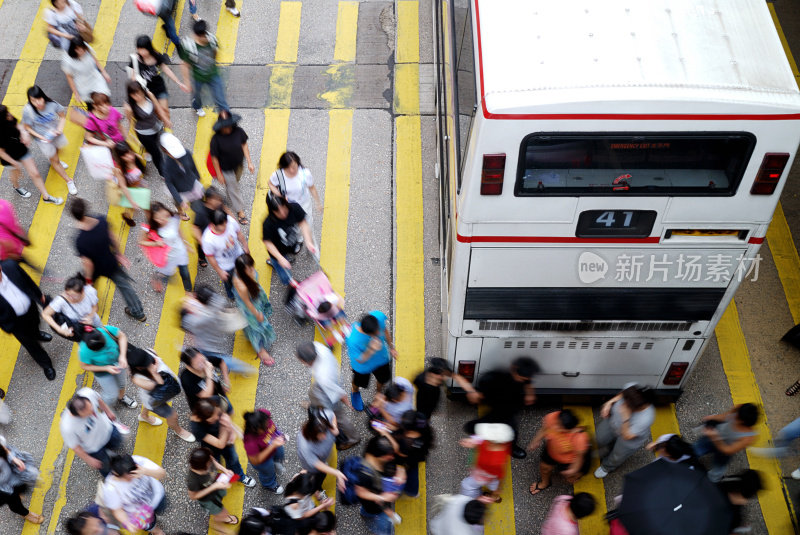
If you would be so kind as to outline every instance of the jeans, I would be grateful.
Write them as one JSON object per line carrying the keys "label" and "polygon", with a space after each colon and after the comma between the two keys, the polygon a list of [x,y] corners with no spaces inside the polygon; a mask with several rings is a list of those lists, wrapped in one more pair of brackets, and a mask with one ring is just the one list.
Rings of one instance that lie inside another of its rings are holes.
{"label": "jeans", "polygon": [[599,447],[611,446],[611,450],[605,457],[601,459],[601,467],[607,472],[611,472],[615,470],[625,461],[645,445],[647,440],[637,440],[631,441],[623,439],[616,434],[610,423],[609,419],[605,418],[598,423],[596,431],[596,439]]}
{"label": "jeans", "polygon": [[131,315],[137,318],[144,316],[143,307],[132,285],[133,280],[127,272],[122,266],[118,266],[114,273],[109,277],[114,283],[128,306]]}
{"label": "jeans", "polygon": [[393,535],[393,525],[390,519],[383,512],[376,514],[371,514],[366,512],[362,506],[360,513],[366,524],[370,532],[374,535]]}
{"label": "jeans", "polygon": [[173,18],[172,14],[162,18],[164,25],[164,29],[166,34],[168,38],[176,47],[180,46],[180,39],[177,34],[177,32]]}
{"label": "jeans", "polygon": [[419,463],[408,464],[406,468],[407,478],[403,491],[408,497],[416,497],[419,493]]}
{"label": "jeans", "polygon": [[[245,474],[241,466],[238,456],[233,445],[230,444],[220,451],[220,457],[224,459],[226,468],[230,470],[235,474],[243,478]],[[219,458],[217,458],[218,462]]]}
{"label": "jeans", "polygon": [[279,446],[274,452],[272,456],[259,465],[253,465],[258,474],[258,479],[263,487],[270,490],[275,490],[278,486],[276,475],[275,462],[283,463],[284,457],[284,450],[283,446]]}
{"label": "jeans", "polygon": [[712,463],[712,467],[708,474],[709,479],[714,482],[718,482],[724,477],[730,457],[717,450],[712,441],[707,436],[702,436],[692,445],[696,456],[699,457],[711,453],[713,454]]}
{"label": "jeans", "polygon": [[229,372],[248,375],[249,374],[255,373],[255,368],[244,362],[228,354],[223,354],[205,351],[200,348],[198,348],[204,356],[219,358],[224,361],[228,368]]}
{"label": "jeans", "polygon": [[213,100],[219,111],[224,110],[229,110],[225,95],[225,90],[222,79],[218,74],[209,82],[201,82],[194,79],[192,84],[193,90],[192,106],[195,110],[199,110],[202,106],[202,101],[201,94],[203,86],[207,85],[211,91]]}
{"label": "jeans", "polygon": [[[182,265],[178,267],[178,271],[182,280],[183,285],[185,292],[192,292],[192,284],[190,275],[188,265]],[[159,278],[160,276],[165,287],[169,282],[171,276],[163,274],[158,274]]]}
{"label": "jeans", "polygon": [[226,281],[223,283],[226,294],[229,300],[234,300],[233,288],[233,284],[232,280],[233,280],[234,269],[230,269],[232,270],[227,271],[228,276]]}
{"label": "jeans", "polygon": [[96,383],[100,386],[102,399],[109,407],[113,407],[118,398],[119,390],[125,389],[126,383],[127,372],[124,370],[118,374],[104,373],[95,373],[94,376]]}
{"label": "jeans", "polygon": [[780,430],[775,440],[775,447],[779,450],[778,455],[788,455],[790,452],[790,446],[791,442],[799,438],[800,438],[800,418],[797,418],[786,426]]}
{"label": "jeans", "polygon": [[282,284],[288,285],[292,279],[291,270],[289,270],[280,265],[276,259],[271,259],[270,264],[278,276]]}
{"label": "jeans", "polygon": [[142,134],[136,131],[136,135],[143,147],[152,158],[152,162],[158,171],[159,175],[163,176],[163,155],[160,149],[160,141],[159,143],[160,134]]}
{"label": "jeans", "polygon": [[106,445],[96,452],[90,453],[87,452],[89,456],[101,461],[103,465],[100,469],[101,475],[105,478],[110,472],[110,462],[108,450],[116,451],[120,447],[122,440],[122,436],[114,425],[112,427],[112,433]]}

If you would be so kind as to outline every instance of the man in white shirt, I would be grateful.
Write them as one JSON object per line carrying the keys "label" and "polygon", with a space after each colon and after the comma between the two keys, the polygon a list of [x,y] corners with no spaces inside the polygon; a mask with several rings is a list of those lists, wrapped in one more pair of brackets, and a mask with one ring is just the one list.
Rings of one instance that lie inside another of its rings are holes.
{"label": "man in white shirt", "polygon": [[346,408],[350,406],[349,397],[344,389],[340,386],[339,363],[329,348],[319,342],[306,342],[299,345],[296,350],[297,357],[303,365],[310,368],[313,382],[309,394],[309,400],[312,405],[326,408],[333,411],[337,420],[339,431],[337,438],[337,449],[341,451],[351,448],[361,441],[346,412]]}
{"label": "man in white shirt", "polygon": [[61,416],[60,429],[65,444],[91,467],[99,470],[104,477],[110,472],[109,456],[109,450],[114,451],[120,447],[123,434],[127,435],[131,431],[118,421],[117,417],[102,399],[99,394],[90,388],[84,387],[76,392],[75,396],[70,400]]}
{"label": "man in white shirt", "polygon": [[210,223],[203,233],[201,242],[203,250],[210,265],[217,273],[224,284],[225,290],[228,298],[233,300],[232,285],[232,277],[236,258],[245,253],[250,253],[246,238],[238,222],[219,208],[212,213]]}
{"label": "man in white shirt", "polygon": [[0,263],[0,328],[4,331],[13,335],[43,369],[47,380],[55,380],[56,374],[51,359],[40,343],[52,340],[51,334],[39,330],[39,324],[40,318],[37,304],[44,305],[44,296],[39,288],[18,263],[12,260],[5,260]]}

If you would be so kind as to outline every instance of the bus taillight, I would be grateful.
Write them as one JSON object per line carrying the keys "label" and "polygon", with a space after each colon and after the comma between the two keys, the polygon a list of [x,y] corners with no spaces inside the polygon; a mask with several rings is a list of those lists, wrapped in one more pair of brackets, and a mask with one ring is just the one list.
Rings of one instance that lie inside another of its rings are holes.
{"label": "bus taillight", "polygon": [[672,362],[669,368],[666,376],[664,380],[663,379],[663,384],[668,385],[678,385],[682,380],[688,368],[689,362]]}
{"label": "bus taillight", "polygon": [[475,374],[476,368],[476,361],[472,360],[463,360],[458,362],[457,373],[463,377],[469,382],[473,382]]}
{"label": "bus taillight", "polygon": [[480,191],[481,195],[500,195],[502,192],[506,154],[483,154],[483,165],[481,177],[481,187]]}
{"label": "bus taillight", "polygon": [[751,194],[768,195],[772,194],[775,190],[787,163],[790,155],[787,153],[766,153],[751,190]]}

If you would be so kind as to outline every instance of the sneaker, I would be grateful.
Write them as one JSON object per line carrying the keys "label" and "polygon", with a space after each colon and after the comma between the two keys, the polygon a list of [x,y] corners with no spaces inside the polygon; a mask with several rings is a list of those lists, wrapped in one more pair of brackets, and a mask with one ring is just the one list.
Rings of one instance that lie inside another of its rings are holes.
{"label": "sneaker", "polygon": [[195,110],[198,117],[205,117],[206,113],[204,110],[205,109],[200,108]]}
{"label": "sneaker", "polygon": [[31,197],[31,192],[26,189],[22,187],[18,187],[20,188],[15,188],[16,193],[22,197],[27,198]]}
{"label": "sneaker", "polygon": [[43,202],[55,205],[59,205],[63,204],[63,199],[59,197],[48,196],[47,198],[43,198]]}
{"label": "sneaker", "polygon": [[362,398],[360,392],[352,392],[351,395],[351,403],[353,407],[356,411],[360,412],[364,410],[364,406]]}
{"label": "sneaker", "polygon": [[67,186],[69,194],[73,195],[77,195],[78,193],[77,187],[75,185],[74,180],[67,182]]}
{"label": "sneaker", "polygon": [[599,479],[605,478],[608,474],[608,472],[604,470],[602,466],[600,466],[594,471],[594,476]]}
{"label": "sneaker", "polygon": [[[124,405],[128,408],[132,409],[138,407],[138,403],[132,398],[126,394],[122,396],[124,397],[118,399],[118,402]],[[156,425],[160,425],[158,424],[153,424]]]}
{"label": "sneaker", "polygon": [[229,7],[227,8],[226,8],[229,13],[235,17],[240,17],[241,14],[239,10],[235,7],[231,8]]}
{"label": "sneaker", "polygon": [[62,166],[65,170],[69,168],[69,166],[66,162],[62,161],[60,161],[61,166]]}
{"label": "sneaker", "polygon": [[246,475],[244,475],[240,480],[243,485],[249,488],[251,488],[255,486],[256,485],[256,481],[252,478]]}
{"label": "sneaker", "polygon": [[278,495],[282,495],[283,494],[285,490],[283,486],[282,485],[278,485],[277,487],[273,489],[265,488],[265,489]]}
{"label": "sneaker", "polygon": [[178,437],[186,442],[191,443],[195,442],[196,441],[196,437],[192,433],[187,430],[185,430],[185,434],[178,434]]}
{"label": "sneaker", "polygon": [[398,525],[402,522],[402,518],[395,512],[393,512],[391,516],[389,518],[392,524],[394,525]]}
{"label": "sneaker", "polygon": [[286,469],[283,463],[275,462],[274,464],[276,471],[279,475],[281,475],[285,473]]}
{"label": "sneaker", "polygon": [[112,423],[119,433],[123,435],[127,435],[130,434],[130,428],[117,420],[114,420]]}
{"label": "sneaker", "polygon": [[796,480],[800,480],[800,468],[798,468],[791,473],[791,477]]}
{"label": "sneaker", "polygon": [[145,314],[142,314],[142,315],[138,317],[133,315],[129,307],[125,307],[124,310],[125,314],[134,319],[140,322],[145,322],[147,318]]}
{"label": "sneaker", "polygon": [[144,158],[146,162],[152,162],[152,157],[149,152],[148,154],[147,151],[144,155]]}
{"label": "sneaker", "polygon": [[151,416],[151,419],[144,418],[140,413],[137,417],[138,422],[143,422],[155,427],[155,426],[159,426],[163,424],[163,420]]}

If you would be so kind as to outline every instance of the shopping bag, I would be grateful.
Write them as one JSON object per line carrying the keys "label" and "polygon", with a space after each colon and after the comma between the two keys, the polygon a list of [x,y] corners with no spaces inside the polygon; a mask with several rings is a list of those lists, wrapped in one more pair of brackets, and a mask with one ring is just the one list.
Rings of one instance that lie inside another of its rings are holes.
{"label": "shopping bag", "polygon": [[96,180],[113,180],[113,174],[114,164],[111,152],[107,147],[87,144],[81,147],[80,151],[91,177]]}
{"label": "shopping bag", "polygon": [[[144,254],[153,265],[160,268],[166,267],[167,262],[167,258],[170,248],[165,242],[160,246],[140,246]],[[146,230],[148,238],[152,241],[161,241],[161,239],[155,231],[151,230],[146,226],[142,227]]]}
{"label": "shopping bag", "polygon": [[210,176],[214,178],[217,178],[215,167],[214,167],[211,153],[209,151],[206,161],[207,169]]}
{"label": "shopping bag", "polygon": [[136,8],[141,12],[145,14],[153,16],[157,16],[162,6],[163,0],[135,0],[134,3]]}

